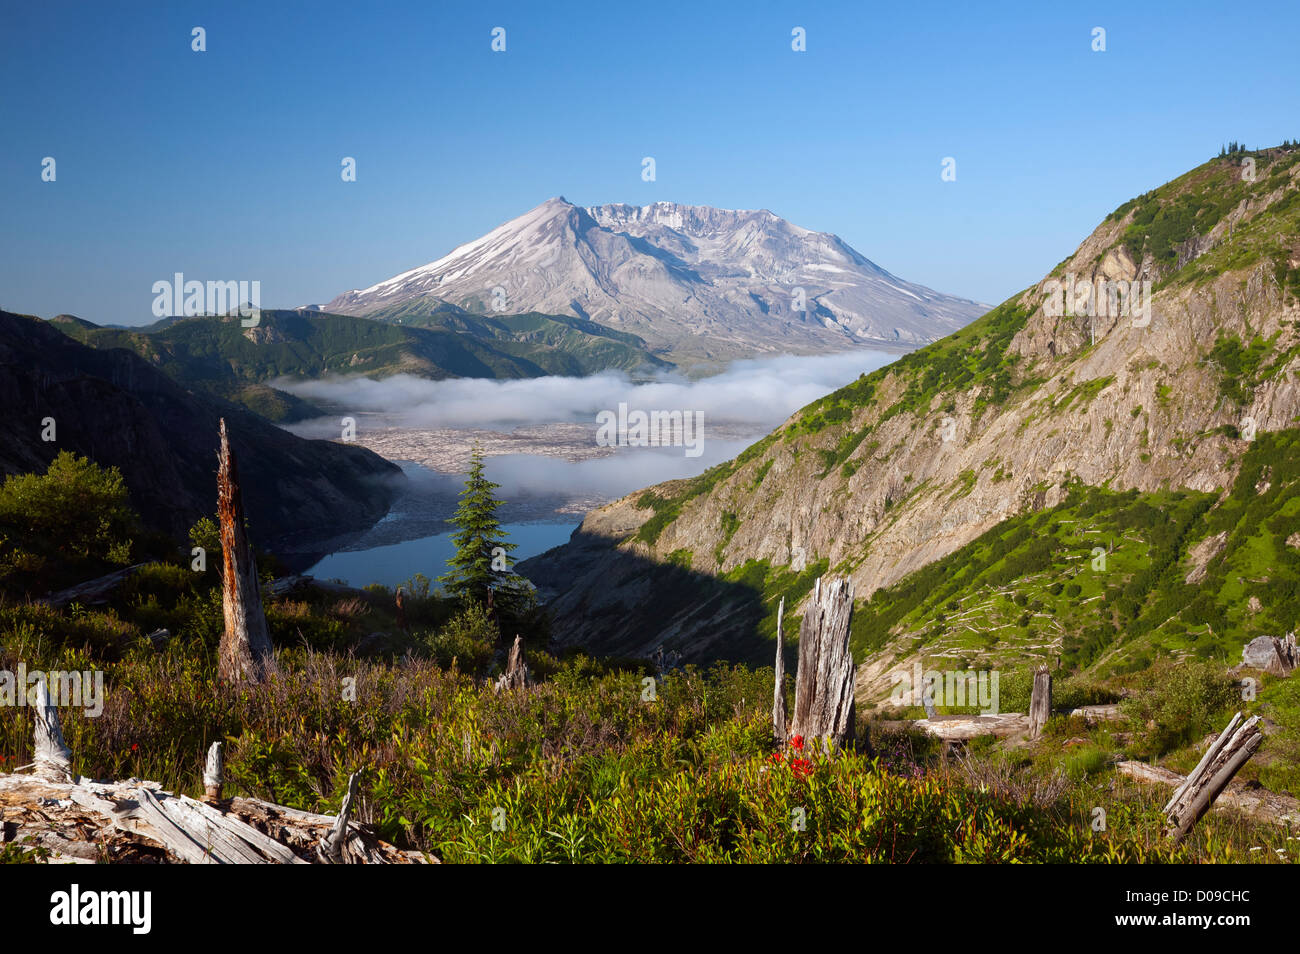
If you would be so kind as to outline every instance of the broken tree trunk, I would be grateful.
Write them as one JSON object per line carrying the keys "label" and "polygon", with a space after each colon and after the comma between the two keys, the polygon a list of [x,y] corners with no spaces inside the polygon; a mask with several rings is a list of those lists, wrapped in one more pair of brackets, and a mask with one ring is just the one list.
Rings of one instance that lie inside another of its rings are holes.
{"label": "broken tree trunk", "polygon": [[44,678],[37,682],[35,708],[35,748],[34,769],[36,776],[49,781],[64,782],[72,780],[71,765],[71,753],[63,738],[57,709],[50,699]]}
{"label": "broken tree trunk", "polygon": [[495,692],[525,687],[529,680],[529,671],[523,656],[523,646],[521,636],[517,635],[509,653],[506,670],[503,675],[499,677],[494,686]]}
{"label": "broken tree trunk", "polygon": [[1183,840],[1239,770],[1262,744],[1263,736],[1257,715],[1242,723],[1241,713],[1237,713],[1164,807],[1169,823],[1168,835],[1175,843]]}
{"label": "broken tree trunk", "polygon": [[353,772],[349,778],[347,791],[342,801],[339,814],[330,830],[322,838],[318,847],[318,853],[322,861],[332,864],[343,863],[347,828],[352,810],[353,802],[356,796],[359,772]]}
{"label": "broken tree trunk", "polygon": [[395,595],[396,617],[396,625],[402,632],[409,632],[405,611],[403,589],[400,585],[396,591]]}
{"label": "broken tree trunk", "polygon": [[224,418],[220,423],[220,442],[218,484],[218,510],[223,557],[223,607],[225,626],[219,649],[218,674],[225,681],[236,683],[261,683],[274,671],[273,651],[268,628],[261,603],[258,579],[252,551],[245,533],[242,499],[236,462],[230,448]]}
{"label": "broken tree trunk", "polygon": [[784,678],[783,643],[783,621],[784,597],[782,597],[778,609],[774,686],[773,717],[773,734],[778,745],[784,745],[787,738],[786,732],[787,724],[783,686]]}
{"label": "broken tree trunk", "polygon": [[221,800],[224,780],[224,768],[222,748],[222,742],[213,742],[207,753],[203,777],[205,792],[205,799],[211,802],[217,802]]}
{"label": "broken tree trunk", "polygon": [[1040,736],[1051,714],[1052,702],[1052,676],[1044,664],[1035,671],[1029,711],[1029,738],[1036,739]]}
{"label": "broken tree trunk", "polygon": [[800,629],[795,699],[791,733],[806,739],[821,739],[828,747],[852,742],[854,734],[854,666],[849,643],[849,631],[853,602],[852,586],[847,579],[839,578],[824,586],[819,577],[803,616]]}

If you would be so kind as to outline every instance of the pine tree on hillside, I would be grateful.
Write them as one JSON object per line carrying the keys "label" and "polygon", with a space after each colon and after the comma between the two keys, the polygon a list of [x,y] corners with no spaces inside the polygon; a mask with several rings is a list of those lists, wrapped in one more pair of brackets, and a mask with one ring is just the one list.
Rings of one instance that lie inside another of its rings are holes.
{"label": "pine tree on hillside", "polygon": [[500,503],[492,493],[500,486],[486,478],[482,450],[476,445],[471,456],[470,466],[457,510],[450,522],[458,528],[453,537],[457,553],[450,559],[451,571],[438,578],[449,594],[461,600],[472,600],[485,604],[488,600],[489,589],[493,590],[495,607],[502,608],[510,605],[519,581],[510,570],[510,561],[507,554],[517,546],[507,541],[496,514]]}

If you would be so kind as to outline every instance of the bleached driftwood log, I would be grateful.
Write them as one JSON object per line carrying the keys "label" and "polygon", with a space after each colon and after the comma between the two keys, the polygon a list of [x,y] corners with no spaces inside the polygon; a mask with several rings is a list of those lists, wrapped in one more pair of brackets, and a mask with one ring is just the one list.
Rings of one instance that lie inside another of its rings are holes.
{"label": "bleached driftwood log", "polygon": [[[133,780],[121,782],[51,782],[28,774],[0,774],[0,838],[50,850],[55,861],[158,862],[216,864],[319,864],[318,846],[337,824],[337,818],[300,811],[255,799],[237,797],[219,806],[167,792],[157,782]],[[349,820],[342,863],[391,864],[437,863],[437,859],[397,848],[378,839],[371,831]]]}
{"label": "bleached driftwood log", "polygon": [[787,738],[786,731],[786,713],[783,687],[784,675],[783,642],[783,623],[784,597],[782,597],[778,609],[776,636],[773,714],[773,735],[778,745],[784,745]]}
{"label": "bleached driftwood log", "polygon": [[245,533],[242,499],[236,462],[229,444],[224,417],[220,423],[220,441],[218,483],[218,512],[223,553],[223,608],[225,627],[219,646],[218,673],[223,680],[236,683],[262,683],[274,670],[274,656],[268,627],[261,603],[258,578],[252,551]]}
{"label": "bleached driftwood log", "polygon": [[1036,670],[1034,675],[1029,714],[1029,737],[1034,740],[1040,736],[1051,714],[1052,702],[1052,677],[1046,665],[1042,665]]}
{"label": "bleached driftwood log", "polygon": [[[1261,788],[1250,788],[1237,784],[1230,784],[1211,804],[1211,811],[1233,810],[1257,821],[1300,828],[1300,800]],[[1186,778],[1178,773],[1142,762],[1125,761],[1116,764],[1116,770],[1120,773],[1144,782],[1180,789],[1185,785]]]}
{"label": "bleached driftwood log", "polygon": [[1239,711],[1206,752],[1202,759],[1163,808],[1169,820],[1169,837],[1176,842],[1183,840],[1239,770],[1262,744],[1263,736],[1257,715],[1243,722]]}
{"label": "bleached driftwood log", "polygon": [[521,636],[517,635],[509,652],[506,670],[496,681],[494,688],[497,692],[519,688],[523,688],[529,683],[529,671],[523,656],[523,645]]}
{"label": "bleached driftwood log", "polygon": [[71,753],[63,738],[60,720],[57,709],[50,699],[44,678],[37,681],[35,702],[34,771],[39,777],[52,781],[68,781],[72,780],[71,765]]}
{"label": "bleached driftwood log", "polygon": [[819,578],[801,621],[795,699],[791,733],[809,740],[818,739],[831,746],[852,742],[854,735],[854,666],[849,643],[849,632],[853,601],[852,585],[847,579],[839,578],[824,586]]}
{"label": "bleached driftwood log", "polygon": [[216,802],[221,800],[224,780],[224,762],[222,748],[222,742],[212,742],[206,757],[203,778],[205,797],[208,801]]}
{"label": "bleached driftwood log", "polygon": [[[104,782],[3,772],[0,776],[0,840],[48,850],[56,862],[175,862],[200,864],[283,863],[302,864],[323,861],[319,848],[328,843],[334,863],[436,863],[437,859],[395,848],[349,819],[356,794],[356,775],[349,780],[349,793],[339,817],[316,815],[253,799],[235,798],[218,806],[165,791],[152,781]],[[70,753],[62,741],[55,714],[52,732],[45,707],[37,707],[35,734],[38,754],[45,739],[57,740],[52,756],[34,764],[55,768],[70,761]],[[213,757],[220,761],[220,743],[213,743],[205,776],[205,787],[209,785]]]}

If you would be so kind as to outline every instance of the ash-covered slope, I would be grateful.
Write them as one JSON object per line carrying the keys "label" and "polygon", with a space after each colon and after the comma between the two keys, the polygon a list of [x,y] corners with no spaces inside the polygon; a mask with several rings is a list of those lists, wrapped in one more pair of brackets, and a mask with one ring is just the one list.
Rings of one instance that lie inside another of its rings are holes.
{"label": "ash-covered slope", "polygon": [[[1053,274],[945,340],[917,351],[807,407],[767,438],[698,479],[655,486],[589,514],[572,545],[526,562],[522,570],[549,592],[563,638],[611,652],[646,653],[665,642],[693,656],[754,657],[759,631],[753,615],[712,611],[703,596],[676,612],[655,611],[662,580],[687,568],[728,588],[747,587],[772,615],[777,591],[796,575],[829,569],[852,575],[860,599],[949,554],[1012,517],[1058,503],[1072,484],[1149,492],[1169,488],[1216,493],[1233,485],[1253,434],[1295,428],[1300,409],[1300,149],[1254,152],[1257,176],[1243,180],[1239,156],[1219,158],[1118,208]],[[1070,285],[1080,294],[1084,281],[1151,281],[1150,314],[1085,314],[1053,314],[1051,282]]]}
{"label": "ash-covered slope", "polygon": [[875,345],[912,346],[932,341],[964,325],[987,309],[978,303],[946,295],[904,281],[879,268],[835,236],[800,228],[767,211],[733,211],[663,202],[644,207],[615,205],[581,208],[559,196],[433,262],[364,289],[345,292],[325,306],[326,311],[362,316],[408,303],[449,303],[482,313],[536,311],[577,316],[635,334],[674,359],[690,362],[786,351],[817,352]]}

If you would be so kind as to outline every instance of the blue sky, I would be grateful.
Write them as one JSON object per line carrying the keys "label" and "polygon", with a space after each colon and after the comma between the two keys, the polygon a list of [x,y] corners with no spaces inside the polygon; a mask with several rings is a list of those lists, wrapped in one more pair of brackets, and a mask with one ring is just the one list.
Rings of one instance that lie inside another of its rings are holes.
{"label": "blue sky", "polygon": [[[267,308],[322,301],[431,260],[556,194],[582,204],[668,200],[730,208],[767,208],[806,228],[833,232],[899,277],[993,304],[1042,277],[1118,204],[1207,160],[1230,138],[1254,147],[1300,137],[1300,4],[1291,2],[1031,3],[438,3],[9,3],[0,14],[0,307],[48,316],[66,311],[102,323],[151,322],[152,284],[181,270],[190,279],[259,280]],[[207,52],[191,51],[193,26],[207,29]],[[356,158],[358,182],[340,180],[344,156]],[[656,157],[657,181],[641,181],[643,156]],[[506,27],[506,53],[489,49],[495,26]],[[957,181],[941,182],[940,162],[955,157]],[[791,29],[807,31],[807,52],[791,51]],[[45,156],[57,161],[57,181],[40,181]],[[1091,30],[1105,27],[1107,52],[1093,52]]]}

